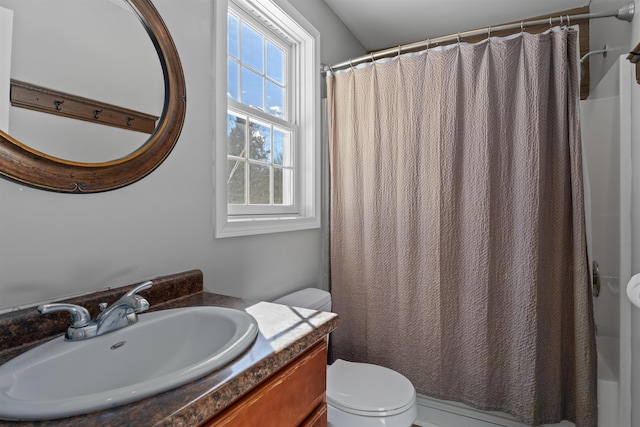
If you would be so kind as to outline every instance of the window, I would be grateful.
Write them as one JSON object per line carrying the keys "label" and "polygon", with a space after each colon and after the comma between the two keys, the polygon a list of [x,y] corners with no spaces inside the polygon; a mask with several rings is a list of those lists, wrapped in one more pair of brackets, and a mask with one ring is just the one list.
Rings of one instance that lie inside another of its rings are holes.
{"label": "window", "polygon": [[[271,123],[258,121],[249,116],[231,110],[228,114],[227,139],[227,157],[228,161],[227,178],[227,202],[229,211],[239,213],[251,213],[251,211],[262,211],[269,213],[268,207],[281,208],[271,210],[279,212],[295,212],[294,205],[293,184],[294,170],[292,159],[291,130],[281,129]],[[260,207],[265,209],[253,209]]]}
{"label": "window", "polygon": [[216,236],[221,237],[295,230],[319,227],[319,77],[319,34],[296,10],[283,0],[230,0],[216,2],[216,99],[215,168]]}

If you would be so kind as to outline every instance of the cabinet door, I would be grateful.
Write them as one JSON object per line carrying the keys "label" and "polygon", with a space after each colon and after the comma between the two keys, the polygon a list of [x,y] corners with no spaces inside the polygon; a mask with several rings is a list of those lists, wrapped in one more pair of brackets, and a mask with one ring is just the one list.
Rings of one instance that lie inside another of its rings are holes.
{"label": "cabinet door", "polygon": [[319,408],[317,408],[315,412],[310,415],[308,419],[300,426],[303,427],[327,427],[327,406],[324,402]]}
{"label": "cabinet door", "polygon": [[[298,427],[326,402],[325,394],[326,390],[326,340],[323,340],[294,360],[232,406],[203,425],[207,427],[245,427],[249,426],[272,427]],[[324,424],[309,424],[309,426],[326,426],[326,416]]]}

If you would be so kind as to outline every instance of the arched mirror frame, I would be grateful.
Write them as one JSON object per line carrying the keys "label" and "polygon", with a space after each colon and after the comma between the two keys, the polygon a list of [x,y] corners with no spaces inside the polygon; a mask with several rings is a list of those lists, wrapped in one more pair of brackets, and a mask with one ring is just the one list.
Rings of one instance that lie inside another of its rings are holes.
{"label": "arched mirror frame", "polygon": [[157,51],[164,75],[165,99],[163,111],[154,132],[143,146],[129,155],[116,160],[102,163],[86,163],[70,161],[53,157],[38,151],[0,131],[0,174],[8,179],[46,190],[68,193],[93,193],[117,189],[135,182],[149,174],[162,163],[173,149],[181,132],[186,112],[186,87],[182,68],[177,50],[165,24],[150,0],[126,0],[131,4],[150,37]]}

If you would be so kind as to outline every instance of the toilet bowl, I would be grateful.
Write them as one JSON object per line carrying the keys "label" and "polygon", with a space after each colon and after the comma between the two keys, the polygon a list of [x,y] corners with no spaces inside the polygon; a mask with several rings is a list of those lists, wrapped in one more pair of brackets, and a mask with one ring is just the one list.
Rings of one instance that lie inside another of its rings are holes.
{"label": "toilet bowl", "polygon": [[[327,386],[328,426],[333,427],[410,427],[417,417],[416,391],[410,381],[399,373],[385,367],[364,363],[351,362],[339,359],[327,367]],[[273,302],[280,304],[323,311],[331,311],[331,297],[329,293],[319,289],[309,288],[281,297]]]}

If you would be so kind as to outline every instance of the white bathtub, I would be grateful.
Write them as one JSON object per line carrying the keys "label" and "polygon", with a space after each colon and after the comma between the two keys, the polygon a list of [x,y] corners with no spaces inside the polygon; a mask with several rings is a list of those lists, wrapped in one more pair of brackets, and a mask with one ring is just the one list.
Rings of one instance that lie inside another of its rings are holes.
{"label": "white bathtub", "polygon": [[603,427],[616,426],[620,425],[619,416],[619,337],[599,336],[596,337],[598,356],[598,393],[599,427]]}

